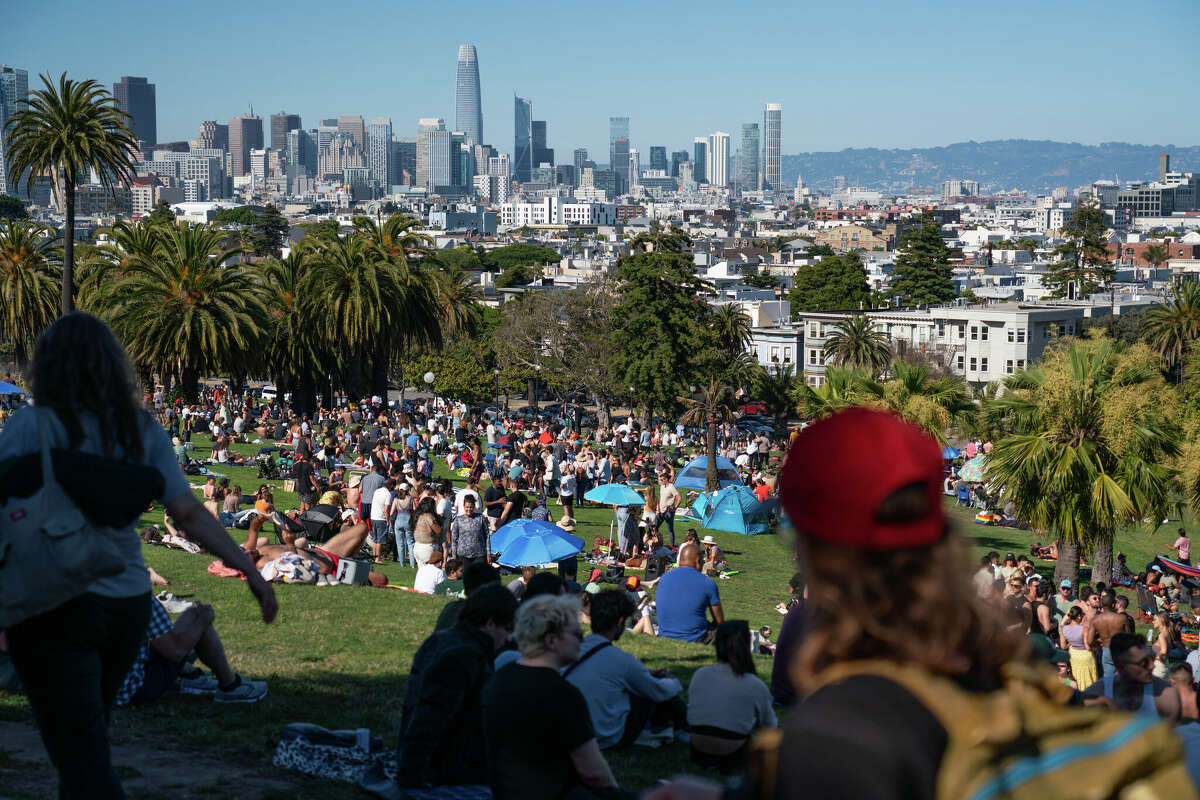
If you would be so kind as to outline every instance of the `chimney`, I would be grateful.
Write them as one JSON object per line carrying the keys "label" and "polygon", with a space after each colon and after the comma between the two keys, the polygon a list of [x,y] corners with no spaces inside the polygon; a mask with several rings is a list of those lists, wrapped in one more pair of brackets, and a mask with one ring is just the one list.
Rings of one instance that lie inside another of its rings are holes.
{"label": "chimney", "polygon": [[1169,154],[1164,153],[1159,156],[1159,183],[1165,183],[1167,174],[1169,171]]}

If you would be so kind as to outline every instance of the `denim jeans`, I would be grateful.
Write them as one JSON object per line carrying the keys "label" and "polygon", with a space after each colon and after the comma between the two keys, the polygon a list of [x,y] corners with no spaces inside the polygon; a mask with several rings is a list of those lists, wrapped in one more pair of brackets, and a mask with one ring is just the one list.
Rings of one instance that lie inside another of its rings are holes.
{"label": "denim jeans", "polygon": [[406,564],[411,567],[417,567],[414,552],[414,539],[410,524],[410,514],[398,514],[393,521],[393,528],[396,553],[395,560],[399,563]]}
{"label": "denim jeans", "polygon": [[674,522],[675,509],[669,509],[658,513],[654,528],[657,532],[664,522],[666,523],[670,539],[670,545],[675,546],[675,534],[673,522]]}
{"label": "denim jeans", "polygon": [[7,630],[9,652],[24,686],[48,754],[59,773],[59,798],[95,798],[103,800],[126,797],[111,764],[107,726],[113,702],[141,646],[149,618],[151,597],[147,594],[126,598],[111,598],[86,593],[49,612],[36,616]]}

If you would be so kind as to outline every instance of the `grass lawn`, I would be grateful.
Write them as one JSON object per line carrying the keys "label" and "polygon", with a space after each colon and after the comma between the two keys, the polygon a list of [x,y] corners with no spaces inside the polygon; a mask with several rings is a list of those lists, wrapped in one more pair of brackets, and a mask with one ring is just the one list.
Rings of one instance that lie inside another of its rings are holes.
{"label": "grass lawn", "polygon": [[[214,605],[218,629],[236,671],[270,682],[270,696],[255,705],[218,705],[210,699],[170,695],[153,707],[115,710],[112,723],[113,744],[173,748],[185,760],[188,753],[213,756],[291,787],[248,793],[220,780],[193,788],[195,795],[293,797],[299,788],[307,798],[362,797],[354,786],[282,772],[271,765],[275,737],[286,723],[305,720],[332,728],[368,727],[391,744],[396,736],[405,681],[414,652],[431,631],[445,600],[392,589],[275,585],[281,608],[276,622],[268,627],[257,621],[257,606],[241,581],[214,578],[205,571],[212,557],[145,546],[145,561],[171,581],[170,591]],[[727,618],[746,618],[752,626],[770,625],[777,634],[781,618],[773,607],[787,595],[787,582],[793,572],[792,546],[780,536],[747,537],[712,531],[740,574],[718,582]],[[631,789],[646,789],[658,778],[693,769],[687,759],[687,745],[677,744],[656,750],[640,749],[608,755],[620,781]],[[714,661],[712,648],[626,633],[619,644],[653,668],[668,667],[686,686],[693,670]],[[973,526],[973,513],[947,504],[959,530],[973,538],[976,550],[1027,553],[1032,537],[1027,531]],[[13,797],[40,797],[52,794],[52,784],[30,788],[29,775],[51,776],[49,772],[8,754],[0,740],[0,788],[24,775]],[[1174,522],[1152,535],[1130,532],[1118,538],[1134,570],[1174,540]],[[589,543],[594,536],[607,535],[613,515],[609,508],[577,509],[578,534]],[[0,694],[0,723],[31,721],[23,695]],[[227,467],[228,478],[251,494],[259,484],[255,468]],[[414,570],[390,564],[381,567],[394,585],[411,586]],[[296,496],[275,490],[279,508],[295,507]],[[124,774],[137,775],[138,764],[117,761]],[[133,797],[160,797],[151,788],[134,788]],[[194,437],[198,454],[207,454],[208,437]],[[759,659],[759,676],[769,679],[770,659]],[[161,522],[161,509],[146,515],[143,522]],[[256,454],[258,445],[238,445],[241,453]],[[680,540],[688,523],[676,523]],[[562,509],[551,504],[556,518]]]}

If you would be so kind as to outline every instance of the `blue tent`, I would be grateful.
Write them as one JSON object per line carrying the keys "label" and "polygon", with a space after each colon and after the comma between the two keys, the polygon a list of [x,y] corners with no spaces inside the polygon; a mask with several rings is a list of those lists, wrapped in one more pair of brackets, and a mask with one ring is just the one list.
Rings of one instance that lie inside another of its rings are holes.
{"label": "blue tent", "polygon": [[755,494],[745,486],[733,485],[714,493],[709,500],[703,514],[703,528],[749,535],[769,533],[768,515],[771,508],[770,504],[760,502]]}
{"label": "blue tent", "polygon": [[[676,478],[674,485],[678,488],[705,490],[705,474],[707,466],[707,456],[700,456],[689,463],[680,470]],[[743,484],[733,463],[722,457],[717,456],[716,460],[719,488]]]}

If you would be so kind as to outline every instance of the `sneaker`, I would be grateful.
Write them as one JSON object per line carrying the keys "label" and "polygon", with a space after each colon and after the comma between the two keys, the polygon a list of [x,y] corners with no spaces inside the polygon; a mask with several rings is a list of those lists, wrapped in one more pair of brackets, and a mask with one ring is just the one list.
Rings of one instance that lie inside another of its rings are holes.
{"label": "sneaker", "polygon": [[635,746],[641,746],[655,749],[661,746],[662,740],[658,737],[648,730],[643,730],[634,742]]}
{"label": "sneaker", "polygon": [[268,692],[267,683],[263,681],[249,681],[238,675],[238,683],[233,687],[227,690],[218,688],[215,693],[214,700],[221,703],[254,703],[266,696]]}
{"label": "sneaker", "polygon": [[328,576],[324,574],[320,574],[318,577],[315,586],[321,587],[329,585]]}
{"label": "sneaker", "polygon": [[180,685],[180,693],[191,695],[214,695],[218,690],[218,681],[213,675],[203,673],[194,677],[186,677],[181,680]]}
{"label": "sneaker", "polygon": [[156,596],[159,601],[167,612],[171,614],[179,614],[194,606],[193,602],[181,599],[176,596],[172,593],[167,591],[162,591]]}

